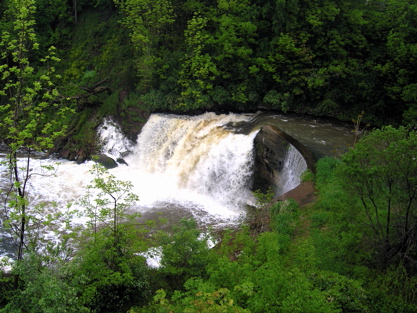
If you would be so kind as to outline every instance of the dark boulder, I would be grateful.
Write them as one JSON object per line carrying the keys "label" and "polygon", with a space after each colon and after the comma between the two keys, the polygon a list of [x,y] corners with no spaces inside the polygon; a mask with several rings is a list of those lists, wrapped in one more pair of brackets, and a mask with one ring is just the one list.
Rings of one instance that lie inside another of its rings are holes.
{"label": "dark boulder", "polygon": [[117,162],[112,158],[104,154],[100,154],[93,158],[96,162],[97,162],[104,166],[105,168],[110,169],[114,168],[118,166]]}
{"label": "dark boulder", "polygon": [[298,150],[306,162],[307,167],[310,171],[315,172],[315,159],[311,151],[295,139],[273,126],[269,125],[262,127],[255,138],[254,142],[255,150],[254,173],[252,190],[261,190],[262,192],[266,192],[270,186],[276,186],[280,180],[280,176],[285,164],[286,159],[290,146],[292,146]]}

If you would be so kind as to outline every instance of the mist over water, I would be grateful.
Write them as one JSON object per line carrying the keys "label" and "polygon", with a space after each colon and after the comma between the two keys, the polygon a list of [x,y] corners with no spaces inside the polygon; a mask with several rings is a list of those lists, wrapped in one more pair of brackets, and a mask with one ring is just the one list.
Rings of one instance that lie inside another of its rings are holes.
{"label": "mist over water", "polygon": [[163,203],[175,203],[183,208],[187,208],[192,212],[206,212],[209,218],[223,220],[234,220],[242,213],[243,207],[252,196],[250,190],[254,159],[253,140],[258,131],[254,131],[247,135],[237,134],[224,127],[228,122],[241,121],[250,117],[242,115],[216,115],[212,113],[207,113],[203,115],[190,117],[171,115],[155,114],[151,116],[138,137],[135,149],[125,160],[128,166],[115,168],[115,174],[119,179],[132,181],[135,186],[135,191],[140,197],[140,205],[148,209]]}
{"label": "mist over water", "polygon": [[[139,196],[139,202],[132,210],[140,212],[144,219],[166,217],[174,224],[183,217],[194,217],[200,225],[210,225],[218,227],[239,223],[241,218],[245,213],[246,204],[253,204],[254,199],[250,190],[252,181],[254,157],[254,141],[258,127],[254,123],[255,114],[239,114],[217,115],[212,112],[197,116],[187,116],[155,114],[151,116],[134,143],[124,137],[115,123],[107,119],[97,131],[103,143],[102,152],[115,159],[123,158],[126,163],[108,171],[119,180],[130,181],[133,185],[133,192]],[[30,163],[30,185],[28,191],[31,201],[31,206],[42,203],[46,212],[60,211],[65,212],[69,203],[73,204],[71,209],[84,210],[75,203],[85,194],[86,187],[94,177],[90,172],[95,162],[89,161],[79,165],[72,161],[49,159],[32,159]],[[288,153],[280,188],[286,192],[298,185],[300,175],[307,166],[296,149],[292,155],[291,148]],[[0,196],[3,206],[9,179],[7,168],[0,163]],[[72,225],[84,224],[88,218],[76,217],[71,221]],[[53,172],[45,172],[43,165],[52,165],[57,169]],[[232,125],[248,124],[247,129],[243,132]],[[56,240],[46,228],[43,236]],[[5,241],[1,244],[3,250],[7,250]],[[5,153],[0,153],[0,159],[5,159]],[[7,239],[7,234],[3,232],[2,236]],[[26,164],[22,161],[22,168]],[[332,128],[331,133],[336,134]]]}
{"label": "mist over water", "polygon": [[[133,192],[139,196],[140,200],[132,210],[138,211],[147,218],[168,217],[174,223],[185,216],[196,218],[200,224],[209,224],[219,226],[236,223],[245,211],[245,204],[253,198],[250,191],[254,157],[253,152],[253,141],[257,131],[244,135],[235,133],[224,126],[228,123],[250,119],[250,115],[217,115],[209,113],[195,117],[157,114],[151,116],[138,138],[136,145],[123,137],[116,124],[107,119],[99,129],[99,135],[103,143],[102,152],[116,159],[125,156],[124,160],[128,165],[122,164],[108,171],[119,180],[130,181],[133,185]],[[94,177],[90,172],[95,162],[91,161],[79,165],[74,162],[49,158],[31,160],[30,165],[31,176],[28,191],[32,207],[36,204],[42,203],[46,212],[57,210],[65,212],[68,204],[72,203],[71,209],[84,210],[75,203],[86,193],[86,187]],[[6,189],[9,181],[6,167],[2,165],[0,169],[0,184],[2,189]],[[72,225],[83,224],[89,219],[76,216],[72,221]],[[54,165],[55,171],[47,172],[42,168],[46,165]],[[26,165],[21,159],[22,168]]]}

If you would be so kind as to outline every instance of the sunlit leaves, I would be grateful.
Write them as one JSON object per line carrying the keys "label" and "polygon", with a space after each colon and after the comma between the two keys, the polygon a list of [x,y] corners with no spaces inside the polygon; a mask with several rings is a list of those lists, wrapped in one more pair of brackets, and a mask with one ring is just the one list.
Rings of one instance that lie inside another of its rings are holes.
{"label": "sunlit leaves", "polygon": [[252,98],[250,85],[247,81],[251,71],[249,69],[252,56],[254,51],[251,45],[256,43],[256,25],[252,22],[250,12],[250,4],[246,1],[237,3],[227,0],[217,2],[217,8],[209,13],[197,12],[189,21],[185,32],[187,47],[187,53],[182,65],[178,82],[182,88],[182,97],[183,109],[209,106],[218,101],[223,103],[226,96],[234,103],[245,103]]}
{"label": "sunlit leaves", "polygon": [[117,180],[115,176],[110,174],[103,166],[97,163],[93,167],[92,172],[95,176],[91,185],[87,185],[87,194],[80,200],[80,204],[86,209],[86,212],[78,212],[82,217],[85,213],[89,219],[88,224],[93,229],[94,235],[102,223],[111,229],[115,237],[118,236],[122,222],[139,217],[139,213],[133,213],[129,214],[128,210],[139,200],[138,196],[130,191],[133,187],[132,182]]}
{"label": "sunlit leaves", "polygon": [[147,91],[151,85],[157,66],[161,66],[160,54],[158,50],[163,42],[165,37],[164,32],[170,24],[174,23],[174,16],[172,3],[168,0],[118,0],[114,2],[121,8],[125,18],[122,19],[122,24],[129,29],[132,42],[138,54],[136,58],[136,66],[140,80],[139,85],[141,91]]}
{"label": "sunlit leaves", "polygon": [[[43,151],[53,148],[55,140],[66,132],[65,115],[71,114],[72,110],[64,106],[60,95],[56,88],[53,63],[58,60],[55,55],[55,47],[50,47],[46,56],[38,63],[38,67],[32,66],[33,52],[39,49],[34,29],[35,23],[33,16],[36,9],[34,0],[9,0],[8,4],[7,15],[13,28],[8,31],[2,31],[2,39],[0,43],[2,50],[1,56],[2,64],[0,69],[1,75],[1,85],[2,103],[0,111],[0,135],[7,146],[9,152],[7,165],[10,171],[10,181],[11,187],[8,196],[8,202],[5,206],[9,220],[8,229],[17,239],[18,250],[15,255],[18,260],[22,259],[27,249],[36,250],[36,238],[40,235],[36,232],[43,226],[50,224],[47,218],[48,214],[41,218],[44,206],[33,206],[28,197],[29,180],[34,174],[48,175],[44,173],[32,173],[30,165],[33,151]],[[17,155],[18,151],[26,154],[25,167],[20,165]],[[55,105],[59,103],[59,108]]]}

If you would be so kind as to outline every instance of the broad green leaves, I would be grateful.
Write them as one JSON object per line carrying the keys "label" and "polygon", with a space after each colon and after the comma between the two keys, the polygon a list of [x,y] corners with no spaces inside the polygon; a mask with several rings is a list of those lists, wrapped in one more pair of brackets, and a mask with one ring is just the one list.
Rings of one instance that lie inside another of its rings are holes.
{"label": "broad green leaves", "polygon": [[275,1],[239,1],[221,0],[204,2],[196,1],[176,2],[158,1],[149,3],[144,0],[117,0],[124,14],[123,24],[131,30],[131,39],[137,50],[136,63],[139,79],[136,85],[143,96],[142,101],[152,109],[158,108],[180,110],[218,108],[255,109],[260,106],[287,111],[329,115],[348,120],[354,117],[366,108],[366,122],[381,125],[386,122],[398,125],[402,121],[413,124],[417,114],[415,95],[415,45],[412,39],[416,32],[415,23],[416,15],[415,5],[408,0],[389,0],[382,5],[376,1]]}
{"label": "broad green leaves", "polygon": [[[192,229],[186,230],[183,226],[179,233],[174,234],[170,247],[176,247],[172,250],[164,250],[164,259],[171,261],[179,260],[173,252],[178,251],[181,256],[190,255],[188,262],[176,262],[173,271],[187,271],[190,275],[195,263],[190,260],[206,259],[206,265],[187,280],[181,289],[169,294],[164,290],[157,290],[153,303],[141,308],[136,308],[130,312],[260,312],[328,312],[355,311],[368,312],[368,300],[364,289],[359,282],[333,272],[320,269],[319,253],[311,237],[297,236],[294,226],[297,222],[298,208],[294,202],[274,204],[272,217],[274,230],[262,233],[254,238],[247,226],[237,230],[225,232],[217,246],[206,252],[198,248],[190,250],[191,243],[195,244],[197,234],[185,236]],[[162,272],[167,273],[163,264]]]}
{"label": "broad green leaves", "polygon": [[129,213],[128,210],[138,202],[139,198],[136,194],[130,192],[133,186],[130,182],[118,180],[112,175],[100,164],[96,163],[91,171],[95,174],[92,184],[87,186],[87,194],[80,200],[80,204],[85,208],[86,212],[80,212],[81,215],[85,215],[90,219],[88,223],[92,230],[94,237],[101,223],[110,229],[115,238],[120,234],[120,228],[124,225],[121,223],[137,218],[140,214]]}
{"label": "broad green leaves", "polygon": [[187,219],[180,220],[180,225],[174,227],[174,235],[166,233],[161,234],[159,239],[162,249],[163,256],[161,262],[161,273],[166,276],[169,283],[173,290],[181,290],[186,280],[192,277],[200,277],[204,276],[206,265],[211,261],[209,248],[208,244],[209,236],[201,234],[197,227],[195,220]]}
{"label": "broad green leaves", "polygon": [[144,258],[139,253],[145,250],[145,242],[141,236],[142,228],[136,223],[141,214],[133,212],[133,207],[139,199],[131,190],[133,186],[130,182],[118,180],[101,165],[97,163],[93,167],[92,172],[95,176],[91,184],[87,186],[86,195],[78,202],[83,207],[77,214],[88,219],[86,227],[80,234],[74,233],[77,251],[72,262],[72,267],[77,279],[82,279],[78,286],[83,304],[93,311],[102,312],[120,310],[127,310],[131,302],[143,300],[149,292],[148,274]]}

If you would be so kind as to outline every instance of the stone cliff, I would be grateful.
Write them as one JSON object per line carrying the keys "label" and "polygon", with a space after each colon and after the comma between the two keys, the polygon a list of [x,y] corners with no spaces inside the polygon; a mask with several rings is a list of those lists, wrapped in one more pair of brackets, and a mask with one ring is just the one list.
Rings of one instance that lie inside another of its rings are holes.
{"label": "stone cliff", "polygon": [[309,149],[295,139],[278,129],[270,125],[262,127],[254,140],[255,152],[255,158],[253,184],[253,190],[260,190],[264,192],[271,186],[278,186],[278,191],[282,183],[282,178],[285,168],[288,154],[291,146],[298,150],[304,159],[310,171],[315,172],[314,163],[315,165],[315,158]]}

